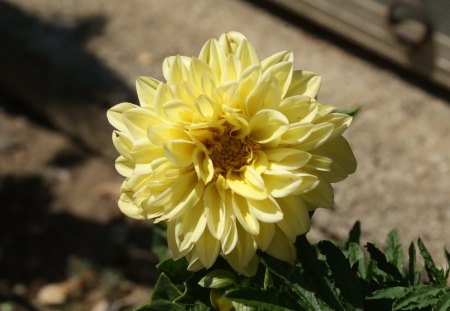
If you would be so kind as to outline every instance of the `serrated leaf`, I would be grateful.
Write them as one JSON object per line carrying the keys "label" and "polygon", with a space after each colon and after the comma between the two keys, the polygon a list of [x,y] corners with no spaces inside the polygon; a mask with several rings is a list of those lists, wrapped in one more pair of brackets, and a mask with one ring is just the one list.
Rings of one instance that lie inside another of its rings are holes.
{"label": "serrated leaf", "polygon": [[234,273],[230,271],[221,269],[217,269],[209,273],[201,279],[198,283],[201,286],[205,288],[216,288],[214,289],[225,288],[234,285],[236,285],[236,277]]}
{"label": "serrated leaf", "polygon": [[389,262],[396,266],[398,270],[402,274],[403,274],[404,262],[404,256],[402,246],[398,235],[398,231],[395,229],[391,231],[390,231],[387,238],[386,245],[385,254]]}
{"label": "serrated leaf", "polygon": [[255,308],[259,311],[294,311],[299,309],[299,306],[295,302],[291,301],[284,295],[278,292],[272,291],[266,291],[250,288],[242,288],[234,290],[228,291],[225,296],[229,299],[235,302],[251,307]]}
{"label": "serrated leaf", "polygon": [[367,271],[365,263],[365,258],[363,253],[359,245],[360,244],[358,244],[354,242],[350,242],[347,248],[347,256],[352,267],[357,263],[358,265],[358,271],[359,275],[362,279],[366,280],[367,275]]}
{"label": "serrated leaf", "polygon": [[172,259],[168,259],[158,264],[156,267],[160,272],[164,273],[176,284],[181,284],[187,280],[193,273],[187,270],[188,264],[185,258],[182,258],[176,261]]}
{"label": "serrated leaf", "polygon": [[412,287],[408,293],[394,302],[393,307],[393,311],[402,310],[408,310],[419,309],[435,305],[439,299],[439,295],[447,289],[441,286],[429,285],[424,285],[420,284]]}
{"label": "serrated leaf", "polygon": [[266,254],[262,254],[260,261],[272,274],[282,280],[287,287],[291,289],[298,298],[298,303],[304,310],[315,311],[333,311],[333,309],[327,305],[324,301],[317,297],[315,293],[305,289],[299,284],[301,275],[303,274],[299,267],[290,265],[285,262],[280,261]]}
{"label": "serrated leaf", "polygon": [[371,259],[372,259],[376,262],[379,269],[386,273],[390,276],[396,281],[400,283],[404,283],[404,279],[402,275],[398,270],[396,266],[388,262],[386,257],[375,245],[371,243],[367,243],[366,247],[368,252],[369,252]]}
{"label": "serrated leaf", "polygon": [[360,111],[361,107],[359,106],[360,107],[356,107],[345,109],[334,109],[333,112],[336,113],[340,113],[348,115],[353,117],[356,116],[359,111]]}
{"label": "serrated leaf", "polygon": [[333,284],[330,281],[327,276],[327,268],[325,264],[317,258],[317,252],[311,245],[304,236],[300,236],[296,242],[296,247],[299,260],[305,272],[306,276],[313,287],[314,292],[329,305],[336,310],[345,310],[344,306],[341,303],[341,298]]}
{"label": "serrated leaf", "polygon": [[346,249],[348,249],[348,248],[351,243],[355,243],[359,245],[360,243],[361,230],[361,226],[359,221],[356,221],[352,228],[351,228],[348,239],[346,243]]}
{"label": "serrated leaf", "polygon": [[442,296],[439,299],[434,306],[433,305],[432,311],[446,311],[450,310],[450,292],[448,289],[447,292]]}
{"label": "serrated leaf", "polygon": [[364,294],[362,293],[360,284],[356,275],[352,270],[348,261],[339,248],[329,241],[321,241],[319,244],[320,251],[326,256],[326,260],[331,270],[334,280],[342,295],[346,299],[356,308],[361,310],[364,306]]}
{"label": "serrated leaf", "polygon": [[428,277],[432,283],[443,285],[446,284],[446,280],[445,273],[443,269],[438,269],[435,264],[433,260],[431,255],[421,239],[419,238],[417,243],[418,243],[419,250],[424,260],[425,264],[425,269],[427,273]]}
{"label": "serrated leaf", "polygon": [[395,300],[400,298],[407,294],[410,290],[409,288],[405,287],[395,286],[397,287],[392,287],[378,290],[374,292],[368,297],[365,299],[371,300],[386,299],[391,300]]}
{"label": "serrated leaf", "polygon": [[163,310],[168,311],[186,311],[186,308],[183,306],[171,303],[171,302],[163,300],[158,300],[151,303],[152,304],[147,304],[135,309],[132,310],[135,311],[159,311]]}
{"label": "serrated leaf", "polygon": [[152,296],[152,302],[158,300],[164,300],[172,302],[180,296],[182,295],[182,292],[176,287],[165,273],[161,273],[156,283]]}
{"label": "serrated leaf", "polygon": [[409,253],[408,272],[408,276],[409,284],[412,285],[418,284],[420,280],[420,272],[416,270],[416,250],[414,244],[415,243],[411,243],[409,247]]}

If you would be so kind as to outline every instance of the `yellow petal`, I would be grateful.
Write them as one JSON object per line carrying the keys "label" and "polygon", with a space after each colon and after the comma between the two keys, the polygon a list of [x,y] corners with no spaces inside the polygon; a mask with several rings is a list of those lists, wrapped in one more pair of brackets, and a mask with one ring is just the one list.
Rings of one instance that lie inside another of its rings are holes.
{"label": "yellow petal", "polygon": [[234,214],[239,222],[246,231],[251,234],[256,235],[259,233],[259,223],[255,216],[250,212],[247,200],[242,197],[238,195],[234,195],[232,203],[233,207]]}
{"label": "yellow petal", "polygon": [[[298,95],[299,96],[294,96],[283,99],[280,103],[278,110],[284,114],[288,119],[290,123],[294,123],[302,121],[305,122],[309,119],[304,120],[306,116],[310,115],[310,114],[316,106],[311,104],[311,98],[306,96]],[[317,108],[315,112],[317,114]]]}
{"label": "yellow petal", "polygon": [[176,123],[185,124],[190,124],[192,121],[194,113],[192,106],[185,102],[180,100],[173,100],[164,103],[162,107],[162,111],[165,116],[171,121]]}
{"label": "yellow petal", "polygon": [[312,98],[316,98],[320,87],[321,81],[321,77],[313,72],[297,70],[293,72],[292,81],[291,79],[291,84],[286,94],[286,97],[297,95],[303,95],[308,96]]}
{"label": "yellow petal", "polygon": [[307,151],[318,147],[325,143],[331,136],[333,132],[334,125],[331,123],[321,123],[314,126],[310,134],[307,139],[300,143],[296,146],[302,150]]}
{"label": "yellow petal", "polygon": [[129,217],[137,219],[143,219],[145,218],[142,213],[142,209],[137,206],[133,203],[133,201],[127,193],[122,193],[118,202],[119,209],[120,209],[122,213],[123,213]]}
{"label": "yellow petal", "polygon": [[240,42],[240,43],[236,52],[236,56],[237,56],[241,63],[242,69],[244,69],[250,66],[251,65],[255,64],[259,65],[260,63],[258,55],[257,55],[255,50],[252,45],[248,42],[249,41],[245,39]]}
{"label": "yellow petal", "polygon": [[288,239],[292,242],[293,244],[298,236],[305,233],[309,231],[310,227],[310,219],[308,211],[304,202],[300,196],[290,196],[277,199],[283,211],[284,215],[283,219],[277,223],[278,227],[283,231]]}
{"label": "yellow petal", "polygon": [[237,244],[238,240],[238,235],[236,222],[235,217],[234,215],[230,215],[230,216],[225,218],[226,221],[224,233],[221,238],[222,252],[225,256],[226,255],[232,252],[235,248]]}
{"label": "yellow petal", "polygon": [[296,252],[295,248],[293,244],[279,228],[276,228],[274,236],[270,245],[266,250],[267,253],[276,258],[280,260],[285,261],[292,264],[296,257]]}
{"label": "yellow petal", "polygon": [[[283,217],[283,213],[278,204],[276,200],[271,197],[269,197],[265,200],[256,201],[252,200],[248,200],[248,204],[250,213],[257,219],[262,222],[271,223],[280,221]],[[261,228],[260,231],[261,234]]]}
{"label": "yellow petal", "polygon": [[263,75],[261,79],[252,89],[250,93],[249,93],[245,102],[245,110],[248,115],[251,116],[255,115],[258,112],[263,109],[275,109],[279,106],[281,99],[282,93],[282,89],[275,77]]}
{"label": "yellow petal", "polygon": [[123,122],[126,126],[129,133],[135,138],[140,139],[146,137],[147,133],[147,129],[154,124],[158,124],[162,122],[161,118],[157,116],[151,111],[145,108],[138,107],[140,108],[135,108],[127,110],[122,114],[122,118]]}
{"label": "yellow petal", "polygon": [[184,128],[176,125],[168,124],[157,124],[149,127],[147,134],[149,139],[153,144],[158,145],[162,145],[169,140],[188,140],[189,138]]}
{"label": "yellow petal", "polygon": [[[239,85],[239,93],[242,98],[246,97],[250,94],[257,83],[260,77],[261,73],[261,68],[260,66],[255,64],[250,66],[244,70],[243,71],[240,76],[238,81]],[[241,108],[245,108],[244,106]]]}
{"label": "yellow petal", "polygon": [[246,232],[242,227],[238,225],[237,227],[238,233],[238,241],[235,249],[229,254],[224,256],[227,261],[235,268],[237,267],[238,271],[246,267],[248,263],[252,260],[256,253],[256,248],[257,246],[254,240],[253,236]]}
{"label": "yellow petal", "polygon": [[227,184],[233,192],[242,196],[246,198],[257,200],[262,200],[267,198],[267,193],[262,179],[258,173],[253,169],[246,167],[244,174],[238,174],[232,171],[228,171],[226,178]]}
{"label": "yellow petal", "polygon": [[161,82],[156,79],[149,77],[141,77],[136,80],[136,86],[138,98],[141,106],[144,107],[153,109],[154,105],[154,99],[156,92],[156,90]]}
{"label": "yellow petal", "polygon": [[205,44],[200,51],[199,58],[210,66],[216,75],[218,80],[220,78],[226,61],[226,57],[224,52],[218,41],[214,39],[209,39]]}
{"label": "yellow petal", "polygon": [[205,190],[203,197],[204,205],[208,228],[214,238],[220,239],[223,236],[225,228],[226,218],[225,220],[226,212],[226,208],[222,199],[215,185],[211,183]]}
{"label": "yellow petal", "polygon": [[197,204],[190,208],[185,213],[182,217],[182,229],[183,239],[179,247],[180,251],[190,249],[191,246],[196,243],[199,239],[204,233],[206,226],[207,220],[203,204],[200,200]]}
{"label": "yellow petal", "polygon": [[266,76],[270,76],[275,78],[278,84],[282,91],[281,94],[281,98],[284,97],[290,85],[293,71],[292,66],[292,61],[285,61],[271,66],[264,71],[262,78],[263,81]]}
{"label": "yellow petal", "polygon": [[293,60],[293,53],[289,51],[281,51],[272,55],[261,61],[261,65],[264,72],[265,71],[270,67],[277,64],[284,62],[292,62]]}
{"label": "yellow petal", "polygon": [[211,120],[216,113],[215,107],[212,101],[207,97],[202,95],[195,100],[195,106],[199,114],[200,115],[204,118],[208,120]]}
{"label": "yellow petal", "polygon": [[269,169],[275,171],[275,170],[282,171],[291,170],[295,170],[304,166],[311,158],[311,154],[301,150],[290,148],[276,148],[264,150],[269,161]]}
{"label": "yellow petal", "polygon": [[235,54],[238,48],[243,40],[246,40],[246,37],[242,34],[238,32],[233,31],[222,34],[219,39],[219,43],[222,48],[226,54],[226,55],[231,54]]}
{"label": "yellow petal", "polygon": [[189,57],[182,56],[176,55],[178,56],[171,56],[166,58],[163,63],[163,74],[166,79],[168,83],[175,84],[179,83],[187,78],[187,72],[190,62],[191,61]]}
{"label": "yellow petal", "polygon": [[119,173],[120,174],[125,177],[129,177],[133,174],[134,168],[135,166],[133,162],[123,156],[119,156],[116,160],[115,163],[115,167],[116,169]]}
{"label": "yellow petal", "polygon": [[123,122],[122,118],[122,114],[126,111],[137,107],[136,105],[129,103],[122,103],[117,105],[116,105],[111,108],[107,111],[107,118],[109,123],[118,130],[122,132],[127,132],[127,128]]}
{"label": "yellow petal", "polygon": [[235,55],[231,54],[227,57],[226,61],[225,66],[223,69],[220,81],[222,83],[224,83],[228,81],[236,81],[241,74],[241,65],[239,60]]}
{"label": "yellow petal", "polygon": [[330,184],[323,179],[319,178],[319,183],[313,190],[303,194],[303,199],[314,205],[318,207],[328,208],[332,207],[334,199],[334,195],[333,190]]}
{"label": "yellow petal", "polygon": [[200,91],[202,88],[202,80],[204,76],[206,76],[210,79],[217,85],[218,83],[218,79],[216,75],[212,70],[210,66],[202,60],[195,57],[193,57],[191,61],[190,72],[190,78],[191,80],[197,87]]}
{"label": "yellow petal", "polygon": [[181,234],[181,230],[182,226],[181,221],[171,221],[173,222],[168,222],[167,227],[167,237],[168,247],[172,257],[175,261],[187,255],[188,251],[189,250],[186,250],[182,252],[180,252],[179,247],[181,244],[180,238]]}
{"label": "yellow petal", "polygon": [[272,241],[275,234],[275,232],[276,224],[271,223],[267,223],[261,222],[260,225],[260,234],[259,234],[255,236],[255,240],[259,248],[263,251],[265,251],[270,245]]}
{"label": "yellow petal", "polygon": [[188,140],[184,140],[178,139],[180,140],[173,140],[167,141],[164,145],[164,153],[168,160],[173,164],[178,167],[185,167],[193,163],[193,153],[197,146],[192,142]]}
{"label": "yellow petal", "polygon": [[278,198],[288,196],[297,191],[301,184],[302,180],[300,176],[291,173],[287,171],[267,171],[262,175],[265,184],[269,192],[273,197]]}
{"label": "yellow petal", "polygon": [[252,118],[250,122],[250,135],[256,142],[261,143],[267,143],[272,141],[280,137],[287,131],[289,127],[289,123],[286,117],[281,113],[275,110],[265,109],[257,112]]}
{"label": "yellow petal", "polygon": [[286,144],[295,145],[304,141],[308,139],[308,138],[311,134],[314,128],[314,124],[305,124],[298,123],[294,124],[291,124],[289,128],[281,137],[281,141]]}
{"label": "yellow petal", "polygon": [[220,241],[212,236],[208,230],[205,230],[202,236],[200,237],[195,245],[195,254],[206,269],[209,269],[213,265],[217,258],[219,254],[220,248]]}
{"label": "yellow petal", "polygon": [[133,148],[133,144],[131,138],[127,135],[122,132],[117,131],[113,131],[112,138],[113,143],[116,149],[119,153],[120,154],[131,161],[135,162],[130,153],[132,148]]}

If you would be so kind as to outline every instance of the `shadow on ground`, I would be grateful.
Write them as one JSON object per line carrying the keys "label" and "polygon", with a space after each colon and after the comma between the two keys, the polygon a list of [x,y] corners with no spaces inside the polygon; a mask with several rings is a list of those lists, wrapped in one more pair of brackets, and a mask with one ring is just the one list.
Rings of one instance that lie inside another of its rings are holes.
{"label": "shadow on ground", "polygon": [[67,265],[70,258],[74,256],[85,259],[99,266],[116,268],[128,279],[137,283],[152,284],[155,278],[155,273],[153,268],[155,259],[150,253],[152,233],[148,227],[127,224],[121,219],[116,219],[108,223],[104,224],[78,218],[66,213],[56,214],[49,213],[48,208],[52,200],[51,190],[41,176],[3,176],[0,180],[0,202],[2,202],[2,216],[0,222],[0,275],[12,284],[22,283],[27,284],[37,279],[47,282],[59,281],[65,278],[67,273]]}

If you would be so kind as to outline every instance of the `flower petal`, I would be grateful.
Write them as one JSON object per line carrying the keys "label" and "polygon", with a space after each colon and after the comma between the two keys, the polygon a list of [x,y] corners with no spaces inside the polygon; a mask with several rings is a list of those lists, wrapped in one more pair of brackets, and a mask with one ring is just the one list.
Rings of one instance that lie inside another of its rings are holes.
{"label": "flower petal", "polygon": [[126,111],[137,107],[136,105],[129,103],[122,103],[117,105],[116,105],[111,108],[107,111],[107,118],[109,123],[118,130],[122,132],[127,132],[127,128],[123,122],[122,118],[122,114]]}
{"label": "flower petal", "polygon": [[321,81],[321,77],[315,73],[307,71],[302,71],[298,70],[293,72],[292,81],[291,79],[291,84],[286,94],[286,97],[297,95],[303,95],[308,96],[312,98],[316,98],[320,87]]}
{"label": "flower petal", "polygon": [[[281,209],[276,200],[269,196],[266,200],[262,200],[256,201],[252,200],[248,200],[248,205],[250,213],[257,219],[262,222],[270,223],[274,223],[280,221],[283,217],[283,213]],[[261,234],[261,229],[260,232]]]}
{"label": "flower petal", "polygon": [[295,248],[293,244],[282,231],[276,227],[274,236],[270,245],[266,250],[268,254],[280,260],[285,261],[292,264],[296,257],[296,252]]}
{"label": "flower petal", "polygon": [[185,167],[193,163],[193,157],[192,155],[197,146],[193,142],[186,140],[178,139],[180,140],[171,140],[164,143],[164,153],[168,160],[173,164],[178,167]]}
{"label": "flower petal", "polygon": [[250,135],[256,142],[261,143],[267,143],[276,139],[280,137],[287,131],[289,127],[289,123],[286,117],[281,113],[275,110],[268,109],[264,109],[257,112],[252,118],[250,122]]}
{"label": "flower petal", "polygon": [[206,229],[195,244],[195,253],[198,258],[204,267],[208,269],[213,265],[217,258],[219,254],[220,246],[220,241],[211,235],[209,231]]}
{"label": "flower petal", "polygon": [[304,166],[311,159],[311,155],[307,152],[300,150],[292,148],[275,148],[265,150],[265,152],[269,161],[269,169],[275,171],[275,170],[279,171],[294,170],[298,169]]}
{"label": "flower petal", "polygon": [[260,225],[260,234],[259,234],[255,236],[255,240],[258,246],[262,251],[266,251],[266,249],[270,246],[272,241],[275,234],[275,232],[276,224],[271,223],[267,223],[261,222]]}
{"label": "flower petal", "polygon": [[238,195],[234,195],[232,203],[233,209],[234,214],[244,229],[249,233],[255,235],[259,234],[259,223],[257,219],[252,214],[249,209],[248,202],[242,197]]}
{"label": "flower petal", "polygon": [[267,193],[265,188],[264,183],[260,175],[253,169],[247,166],[244,173],[237,174],[237,173],[230,170],[227,174],[226,178],[227,184],[233,192],[242,196],[249,199],[262,200],[267,198]]}
{"label": "flower petal", "polygon": [[162,83],[158,80],[150,77],[139,77],[136,81],[136,86],[138,98],[141,106],[144,107],[153,109],[154,105],[154,99],[158,86]]}
{"label": "flower petal", "polygon": [[310,217],[308,211],[304,202],[300,196],[290,196],[277,199],[283,211],[284,215],[283,219],[277,223],[278,227],[283,231],[288,239],[292,242],[293,244],[298,236],[305,233],[309,231],[310,225]]}
{"label": "flower petal", "polygon": [[297,191],[301,184],[302,180],[300,176],[296,174],[291,173],[287,171],[267,171],[262,175],[265,184],[269,192],[273,197],[278,198],[288,196]]}
{"label": "flower petal", "polygon": [[205,190],[203,197],[204,205],[208,228],[214,238],[220,239],[223,236],[225,228],[226,218],[226,208],[222,199],[215,185],[211,183]]}

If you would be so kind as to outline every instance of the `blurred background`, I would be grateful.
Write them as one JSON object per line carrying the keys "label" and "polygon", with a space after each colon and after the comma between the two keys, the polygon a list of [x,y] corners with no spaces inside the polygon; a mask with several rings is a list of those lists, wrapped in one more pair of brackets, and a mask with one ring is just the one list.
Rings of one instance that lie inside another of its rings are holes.
{"label": "blurred background", "polygon": [[134,85],[136,77],[143,75],[162,78],[161,65],[166,55],[197,55],[204,41],[233,29],[245,33],[262,58],[281,50],[291,50],[295,57],[295,67],[320,73],[323,79],[319,100],[342,108],[363,107],[346,135],[358,160],[357,172],[336,186],[335,209],[317,211],[309,238],[314,241],[326,238],[343,240],[356,220],[361,220],[363,241],[371,240],[382,246],[388,232],[395,227],[406,244],[421,237],[439,263],[444,265],[443,247],[450,248],[450,44],[449,7],[444,4],[432,7],[419,0],[390,1],[318,0],[228,1],[206,0],[189,1],[177,0],[59,0],[0,0],[0,249],[0,310],[77,310],[114,311],[142,304],[148,300],[157,274],[154,267],[158,260],[151,251],[152,229],[149,223],[132,221],[121,215],[116,204],[121,178],[114,170],[115,153],[111,141],[111,128],[106,120],[106,109],[122,101],[137,102]]}

